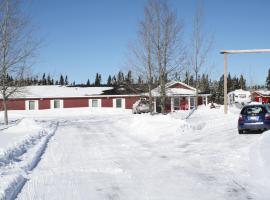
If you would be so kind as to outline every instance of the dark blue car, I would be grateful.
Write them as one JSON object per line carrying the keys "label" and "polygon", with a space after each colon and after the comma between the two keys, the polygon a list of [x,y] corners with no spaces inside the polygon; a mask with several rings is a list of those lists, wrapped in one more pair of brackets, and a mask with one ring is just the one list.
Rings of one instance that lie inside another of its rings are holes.
{"label": "dark blue car", "polygon": [[270,111],[268,105],[264,104],[260,105],[248,105],[243,107],[240,114],[238,121],[238,130],[239,134],[245,133],[243,132],[245,131],[262,131],[270,129]]}

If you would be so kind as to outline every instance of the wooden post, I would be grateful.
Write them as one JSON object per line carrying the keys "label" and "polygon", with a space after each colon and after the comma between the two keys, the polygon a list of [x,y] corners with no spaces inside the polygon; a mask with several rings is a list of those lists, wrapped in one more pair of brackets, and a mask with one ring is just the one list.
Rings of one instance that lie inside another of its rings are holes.
{"label": "wooden post", "polygon": [[249,49],[247,50],[223,50],[219,52],[222,54],[224,54],[224,112],[226,115],[228,111],[228,107],[227,90],[227,54],[232,54],[249,53],[270,53],[270,49]]}
{"label": "wooden post", "polygon": [[227,55],[228,54],[224,53],[224,113],[227,114],[228,110],[228,106],[227,91]]}

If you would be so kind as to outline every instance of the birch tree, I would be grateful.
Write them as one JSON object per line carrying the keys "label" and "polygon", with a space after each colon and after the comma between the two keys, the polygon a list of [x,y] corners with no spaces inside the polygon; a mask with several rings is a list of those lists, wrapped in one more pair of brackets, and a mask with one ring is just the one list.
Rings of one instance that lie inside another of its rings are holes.
{"label": "birch tree", "polygon": [[198,98],[199,82],[198,78],[203,66],[206,63],[207,57],[211,48],[213,40],[213,37],[209,37],[204,31],[204,19],[202,3],[198,2],[195,15],[193,21],[193,31],[191,39],[190,52],[190,57],[189,61],[190,67],[195,77],[195,83],[196,93],[195,106],[197,109],[198,103]]}
{"label": "birch tree", "polygon": [[[147,75],[146,77],[148,85],[150,104],[152,101],[152,96],[151,92],[154,78],[159,80],[159,90],[161,102],[161,112],[165,114],[166,96],[166,84],[168,79],[171,75],[175,75],[176,70],[180,71],[185,53],[182,39],[183,33],[183,22],[177,18],[176,12],[169,7],[167,0],[148,0],[144,10],[144,19],[140,23],[138,38],[138,42],[135,49],[133,51],[138,62],[140,63],[136,66],[139,66],[143,69],[142,72]],[[153,104],[149,105],[152,109]]]}
{"label": "birch tree", "polygon": [[[4,120],[5,124],[8,124],[8,103],[10,98],[14,97],[17,93],[22,92],[22,87],[24,83],[24,77],[28,74],[29,70],[28,65],[30,57],[32,57],[36,46],[33,42],[31,33],[28,22],[21,12],[20,7],[20,0],[0,0],[0,84],[0,92],[2,99],[2,104],[4,112]],[[13,80],[8,79],[9,75],[13,77]]]}

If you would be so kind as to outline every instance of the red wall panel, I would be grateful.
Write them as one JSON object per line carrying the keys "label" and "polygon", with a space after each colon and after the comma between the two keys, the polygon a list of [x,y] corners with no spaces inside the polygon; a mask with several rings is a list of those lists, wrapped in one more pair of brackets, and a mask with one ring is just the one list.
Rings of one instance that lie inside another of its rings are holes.
{"label": "red wall panel", "polygon": [[169,87],[172,88],[181,88],[191,90],[190,88],[186,87],[186,86],[179,83],[177,83]]}
{"label": "red wall panel", "polygon": [[87,107],[89,106],[88,99],[89,98],[67,98],[63,100],[64,102],[64,108],[68,108],[83,107]]}
{"label": "red wall panel", "polygon": [[[14,100],[16,99],[11,99],[10,101],[9,99],[8,105],[8,109],[11,110],[25,110],[25,100],[21,99],[18,99]],[[0,100],[0,109],[3,110],[3,107],[2,100]]]}
{"label": "red wall panel", "polygon": [[45,109],[50,109],[50,99],[41,99],[43,100],[39,100],[39,108],[40,110]]}
{"label": "red wall panel", "polygon": [[103,98],[101,101],[101,106],[104,107],[113,107],[113,102],[112,98]]}
{"label": "red wall panel", "polygon": [[125,108],[128,109],[132,109],[133,104],[140,98],[138,97],[125,97]]}

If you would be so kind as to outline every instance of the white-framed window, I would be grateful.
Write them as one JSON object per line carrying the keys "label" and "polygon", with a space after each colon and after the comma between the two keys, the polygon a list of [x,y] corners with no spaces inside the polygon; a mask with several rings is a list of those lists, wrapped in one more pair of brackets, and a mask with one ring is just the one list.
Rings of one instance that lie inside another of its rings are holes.
{"label": "white-framed window", "polygon": [[60,100],[56,99],[58,100],[54,100],[54,102],[52,103],[54,103],[53,107],[55,108],[53,109],[59,109],[60,107]]}
{"label": "white-framed window", "polygon": [[101,107],[101,99],[89,99],[89,107],[96,108]]}
{"label": "white-framed window", "polygon": [[54,100],[50,100],[50,108],[53,109],[59,109],[63,108],[63,100],[61,99],[52,99]]}
{"label": "white-framed window", "polygon": [[25,102],[25,106],[26,110],[38,110],[39,108],[39,104],[38,100],[26,100]]}
{"label": "white-framed window", "polygon": [[123,98],[115,98],[117,99],[113,99],[113,107],[116,108],[125,108],[125,99]]}
{"label": "white-framed window", "polygon": [[190,109],[193,109],[195,106],[195,97],[190,97]]}

